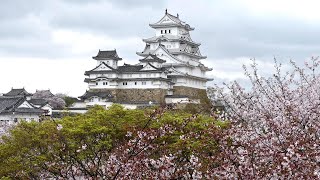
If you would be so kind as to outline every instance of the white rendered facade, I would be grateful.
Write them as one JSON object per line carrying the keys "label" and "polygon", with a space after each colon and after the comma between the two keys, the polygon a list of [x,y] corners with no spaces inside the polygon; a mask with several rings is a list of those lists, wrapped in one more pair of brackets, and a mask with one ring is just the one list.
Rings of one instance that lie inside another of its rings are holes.
{"label": "white rendered facade", "polygon": [[179,16],[174,16],[166,12],[165,15],[156,23],[149,25],[155,29],[155,36],[147,39],[142,39],[146,44],[144,51],[136,53],[141,56],[146,56],[149,54],[153,54],[167,62],[162,65],[170,70],[171,74],[170,72],[167,77],[171,78],[174,85],[172,86],[182,86],[202,89],[206,89],[206,82],[212,79],[206,78],[206,72],[213,70],[206,67],[200,62],[201,59],[205,59],[206,57],[201,55],[199,48],[200,44],[195,42],[191,38],[190,31],[195,30],[187,24],[179,19]]}
{"label": "white rendered facade", "polygon": [[[81,97],[88,107],[96,104],[107,107],[111,105],[113,101],[111,97],[106,97],[100,90],[111,91],[110,94],[123,98],[124,91],[128,90],[140,95],[143,94],[137,90],[144,90],[148,91],[157,90],[155,92],[168,99],[161,102],[170,103],[174,103],[179,102],[183,99],[173,99],[178,97],[175,95],[181,95],[181,92],[175,94],[175,87],[190,88],[183,91],[193,91],[200,90],[205,91],[207,81],[212,80],[206,77],[206,72],[212,70],[199,62],[207,57],[201,55],[199,48],[200,44],[193,41],[190,36],[190,31],[195,30],[187,24],[179,19],[178,15],[174,16],[166,12],[165,15],[156,23],[150,25],[155,31],[155,36],[147,39],[142,39],[146,44],[145,49],[141,52],[136,53],[142,57],[137,64],[133,65],[125,64],[119,67],[119,61],[123,60],[118,55],[116,50],[106,51],[99,51],[96,57],[92,57],[98,62],[94,69],[85,72],[86,77],[85,82],[88,83],[88,91]],[[189,96],[182,101],[190,102]],[[150,101],[147,97],[144,101]],[[129,104],[121,100],[123,104]],[[134,101],[140,101],[135,99]]]}
{"label": "white rendered facade", "polygon": [[[87,71],[85,75],[89,76],[85,80],[88,84],[89,91],[91,89],[144,89],[153,88],[168,89],[170,86],[168,82],[166,70],[162,67],[162,63],[150,62],[155,60],[153,59],[146,62],[142,62],[137,65],[130,65],[126,64],[123,66],[118,67],[116,60],[111,59],[113,57],[103,58],[93,58],[97,60],[97,67],[90,71]],[[110,51],[98,51],[101,52],[112,52]]]}
{"label": "white rendered facade", "polygon": [[19,105],[20,106],[15,107],[15,111],[3,112],[0,113],[0,125],[13,125],[23,120],[28,122],[32,121],[36,121],[39,122],[41,113],[33,111],[35,107],[25,100]]}

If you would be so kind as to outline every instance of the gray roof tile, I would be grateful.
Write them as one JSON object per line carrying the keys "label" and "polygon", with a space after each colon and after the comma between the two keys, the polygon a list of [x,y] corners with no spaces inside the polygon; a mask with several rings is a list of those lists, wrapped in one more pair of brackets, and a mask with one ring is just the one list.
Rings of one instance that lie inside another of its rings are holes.
{"label": "gray roof tile", "polygon": [[31,96],[32,94],[27,92],[24,88],[20,88],[22,89],[10,89],[12,90],[7,93],[3,95],[5,96],[20,96],[18,95],[25,96]]}
{"label": "gray roof tile", "polygon": [[23,103],[23,102],[25,98],[21,96],[9,97],[4,96],[0,97],[0,114],[2,111],[11,110],[18,106],[22,103]]}
{"label": "gray roof tile", "polygon": [[124,66],[119,66],[117,70],[121,72],[136,72],[140,71],[143,67],[143,65],[136,65],[124,64]]}
{"label": "gray roof tile", "polygon": [[117,50],[113,50],[101,51],[99,50],[98,54],[94,57],[92,58],[95,59],[108,59],[117,60],[121,60],[123,59],[119,57],[116,51]]}
{"label": "gray roof tile", "polygon": [[144,58],[139,60],[141,62],[154,62],[165,63],[166,61],[157,57],[156,55],[150,54],[148,56]]}

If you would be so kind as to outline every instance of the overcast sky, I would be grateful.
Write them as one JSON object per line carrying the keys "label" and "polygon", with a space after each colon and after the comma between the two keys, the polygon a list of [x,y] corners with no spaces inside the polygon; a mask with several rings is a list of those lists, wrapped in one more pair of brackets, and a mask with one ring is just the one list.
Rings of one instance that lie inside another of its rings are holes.
{"label": "overcast sky", "polygon": [[50,89],[54,93],[64,93],[74,96],[81,96],[88,86],[84,82],[84,71],[94,68],[96,62],[91,57],[96,55],[99,50],[117,49],[118,53],[126,63],[137,63],[139,58],[134,52],[143,50],[144,46],[142,39],[151,37],[156,33],[147,24],[156,22],[162,18],[167,7],[168,12],[175,15],[179,13],[181,19],[196,28],[191,33],[193,40],[202,44],[200,48],[203,55],[209,57],[202,63],[214,69],[207,75],[215,79],[211,84],[217,82],[235,80],[243,81],[242,64],[248,64],[251,58],[256,58],[263,74],[270,74],[273,64],[273,57],[284,63],[292,59],[298,62],[303,62],[311,56],[316,56],[320,54],[320,1],[273,0],[258,1],[253,0],[132,0],[1,0],[0,11],[0,92],[5,93],[13,87],[18,88],[25,87],[28,91],[33,92],[37,89]]}

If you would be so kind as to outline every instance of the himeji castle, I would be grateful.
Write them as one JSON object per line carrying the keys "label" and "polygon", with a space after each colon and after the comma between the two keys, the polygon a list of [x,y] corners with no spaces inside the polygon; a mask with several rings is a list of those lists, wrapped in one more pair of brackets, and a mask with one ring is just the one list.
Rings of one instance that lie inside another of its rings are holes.
{"label": "himeji castle", "polygon": [[200,44],[192,40],[190,33],[194,28],[180,19],[178,13],[177,16],[169,14],[166,9],[164,16],[157,22],[148,25],[155,30],[155,36],[143,40],[146,44],[143,51],[135,53],[141,57],[136,65],[125,64],[120,66],[119,63],[123,60],[116,50],[99,51],[93,58],[97,63],[96,67],[90,70],[85,72],[85,82],[88,83],[88,89],[85,94],[80,97],[87,106],[97,105],[102,105],[107,107],[113,103],[119,103],[131,108],[153,104],[190,103],[201,103],[200,94],[205,94],[206,90],[206,83],[212,79],[206,77],[206,72],[213,70],[201,63],[201,60],[207,58],[200,53]]}

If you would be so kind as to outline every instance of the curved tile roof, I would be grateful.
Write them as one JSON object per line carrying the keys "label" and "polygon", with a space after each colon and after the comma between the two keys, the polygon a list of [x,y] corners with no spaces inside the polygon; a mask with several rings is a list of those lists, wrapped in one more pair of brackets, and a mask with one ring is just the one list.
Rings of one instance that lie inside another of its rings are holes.
{"label": "curved tile roof", "polygon": [[94,57],[92,58],[95,59],[108,59],[117,60],[121,60],[123,59],[119,57],[116,51],[117,50],[109,50],[103,51],[99,50],[98,54]]}

